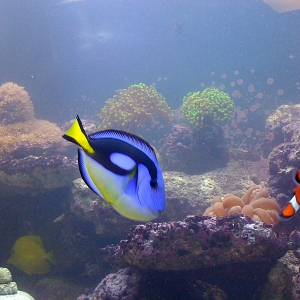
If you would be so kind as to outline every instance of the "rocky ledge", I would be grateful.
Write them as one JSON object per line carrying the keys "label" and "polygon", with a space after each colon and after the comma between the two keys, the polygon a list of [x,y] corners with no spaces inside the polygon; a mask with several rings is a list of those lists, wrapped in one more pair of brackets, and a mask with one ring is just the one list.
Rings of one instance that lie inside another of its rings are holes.
{"label": "rocky ledge", "polygon": [[219,265],[234,264],[244,264],[256,262],[270,262],[274,261],[283,255],[287,249],[287,235],[277,233],[273,230],[273,226],[259,222],[255,222],[246,216],[237,214],[231,216],[215,218],[195,216],[188,216],[184,221],[180,221],[167,223],[149,223],[132,227],[128,236],[127,240],[123,240],[116,246],[109,246],[100,250],[100,256],[110,263],[114,263],[121,267],[130,265],[144,270],[175,271],[193,270],[201,268],[215,267]]}

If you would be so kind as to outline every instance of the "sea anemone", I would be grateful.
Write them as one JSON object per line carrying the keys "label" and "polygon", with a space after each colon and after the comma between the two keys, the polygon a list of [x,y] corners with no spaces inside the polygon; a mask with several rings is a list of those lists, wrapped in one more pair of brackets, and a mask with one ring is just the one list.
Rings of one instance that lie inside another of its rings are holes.
{"label": "sea anemone", "polygon": [[258,186],[253,186],[240,198],[232,194],[228,194],[223,197],[217,196],[212,200],[212,205],[206,209],[203,215],[206,216],[219,217],[233,214],[238,213],[246,215],[253,219],[255,221],[259,221],[263,222],[267,224],[277,224],[279,220],[278,215],[280,207],[275,198],[269,197],[267,190],[263,190]]}

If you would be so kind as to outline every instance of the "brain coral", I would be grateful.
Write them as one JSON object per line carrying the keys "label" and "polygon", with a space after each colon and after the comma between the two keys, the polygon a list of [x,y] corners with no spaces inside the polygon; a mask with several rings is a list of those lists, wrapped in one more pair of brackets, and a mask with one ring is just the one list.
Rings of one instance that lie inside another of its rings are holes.
{"label": "brain coral", "polygon": [[22,122],[34,119],[34,110],[32,102],[29,95],[24,88],[16,84],[11,82],[7,82],[0,87],[0,124],[6,125],[15,123]]}
{"label": "brain coral", "polygon": [[203,215],[208,216],[216,217],[230,215],[237,213],[245,214],[251,218],[255,221],[259,221],[263,222],[267,224],[277,224],[279,220],[278,215],[280,208],[275,198],[270,198],[267,191],[262,189],[258,186],[253,186],[240,198],[232,194],[228,194],[223,197],[217,196],[213,199],[211,206],[207,208]]}
{"label": "brain coral", "polygon": [[105,105],[101,112],[98,116],[102,119],[101,129],[111,128],[116,129],[121,129],[130,131],[134,131],[138,127],[144,127],[147,125],[157,126],[160,121],[168,122],[173,116],[171,109],[168,106],[163,96],[157,92],[153,86],[148,86],[142,83],[131,85],[128,89],[124,89],[120,91],[119,95],[115,95],[111,98],[107,100]]}
{"label": "brain coral", "polygon": [[220,120],[222,121],[228,119],[233,112],[235,107],[233,102],[231,98],[225,93],[215,88],[206,88],[202,93],[200,92],[189,93],[184,97],[181,111],[183,116],[193,125],[197,128],[202,128],[205,117],[210,117],[214,120]]}

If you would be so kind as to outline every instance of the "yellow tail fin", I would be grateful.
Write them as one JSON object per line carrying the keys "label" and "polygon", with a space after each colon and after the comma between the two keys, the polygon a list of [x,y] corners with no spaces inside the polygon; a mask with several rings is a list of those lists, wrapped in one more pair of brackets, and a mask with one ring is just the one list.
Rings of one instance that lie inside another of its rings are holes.
{"label": "yellow tail fin", "polygon": [[49,251],[51,252],[47,253],[47,257],[50,262],[54,265],[56,265],[56,261],[55,257],[53,253],[53,251]]}
{"label": "yellow tail fin", "polygon": [[88,138],[82,124],[80,119],[78,115],[74,122],[71,126],[63,136],[66,140],[70,141],[80,146],[86,151],[89,153],[94,153],[94,151],[92,147],[91,147],[89,143]]}

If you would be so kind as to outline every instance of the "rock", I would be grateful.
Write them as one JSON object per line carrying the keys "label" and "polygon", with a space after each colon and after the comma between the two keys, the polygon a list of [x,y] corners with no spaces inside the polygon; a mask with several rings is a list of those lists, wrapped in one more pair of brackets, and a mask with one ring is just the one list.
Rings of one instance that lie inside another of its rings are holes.
{"label": "rock", "polygon": [[37,282],[34,288],[37,300],[61,299],[67,300],[76,299],[78,294],[82,293],[83,287],[77,283],[77,284],[64,278],[43,278]]}
{"label": "rock", "polygon": [[267,300],[271,299],[276,300],[282,300],[286,299],[293,300],[300,300],[300,274],[299,270],[300,256],[300,250],[294,251],[290,250],[281,258],[280,258],[275,266],[269,274],[267,282],[264,287],[261,295],[260,300]]}
{"label": "rock", "polygon": [[[265,137],[261,148],[263,152],[266,157],[271,153],[274,147],[282,143],[292,139],[293,134],[291,131],[290,124],[294,124],[300,122],[300,104],[294,105],[282,105],[275,110],[266,120],[265,133]],[[298,127],[296,126],[297,132],[299,129],[299,124]]]}
{"label": "rock", "polygon": [[12,282],[12,278],[11,273],[7,268],[0,267],[0,300],[35,300],[32,296],[27,293],[22,291],[18,291],[17,285],[16,282]]}
{"label": "rock", "polygon": [[12,295],[4,295],[0,296],[0,300],[35,300],[31,295],[27,293],[22,291],[18,291],[16,294]]}
{"label": "rock", "polygon": [[184,172],[188,174],[200,174],[226,165],[229,160],[229,153],[226,142],[223,137],[223,133],[222,128],[212,122],[209,122],[199,130],[195,130],[183,125],[176,125],[172,128],[172,132],[161,139],[160,142],[159,152],[162,157],[163,165],[165,170]]}
{"label": "rock", "polygon": [[237,214],[225,217],[214,218],[206,217],[188,216],[184,221],[165,223],[149,223],[132,227],[127,239],[122,241],[116,246],[112,246],[102,249],[99,255],[104,259],[119,266],[131,265],[143,270],[178,270],[192,270],[202,268],[214,267],[229,264],[241,264],[274,261],[284,253],[287,248],[287,236],[283,234],[278,234],[274,232],[271,225],[253,221],[246,216]]}
{"label": "rock", "polygon": [[8,282],[10,283],[6,283],[0,284],[0,295],[12,295],[17,293],[18,291],[17,284],[14,282]]}
{"label": "rock", "polygon": [[[215,196],[230,193],[240,196],[252,186],[256,184],[260,184],[264,185],[262,181],[266,179],[267,167],[267,161],[253,162],[241,162],[231,163],[226,167],[200,175],[189,175],[179,172],[163,172],[165,182],[167,209],[157,221],[171,221],[183,219],[190,214],[202,215],[206,208],[211,205],[211,201]],[[95,229],[97,234],[105,238],[116,238],[118,241],[126,236],[131,226],[138,224],[137,222],[127,219],[119,215],[114,209],[88,188],[82,179],[77,179],[73,181],[72,198],[70,198],[70,210],[71,214],[76,216],[83,220],[91,222],[95,225]],[[249,174],[254,174],[251,179]]]}
{"label": "rock", "polygon": [[10,283],[12,280],[11,272],[6,268],[0,267],[0,284],[6,283]]}
{"label": "rock", "polygon": [[36,156],[30,155],[24,158],[16,159],[4,159],[0,160],[0,185],[1,183],[0,197],[6,198],[10,198],[22,195],[22,197],[27,196],[36,196],[50,190],[58,189],[58,188],[71,185],[73,179],[79,177],[77,172],[78,168],[74,161],[64,156],[57,154],[58,155],[44,156]]}
{"label": "rock", "polygon": [[134,271],[130,268],[120,269],[117,273],[107,275],[96,288],[93,293],[93,300],[101,300],[131,300],[135,299],[139,292],[140,286],[140,276],[138,272]]}

